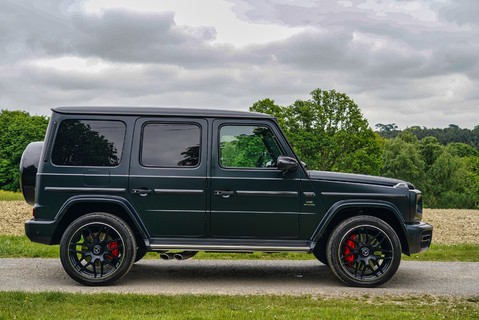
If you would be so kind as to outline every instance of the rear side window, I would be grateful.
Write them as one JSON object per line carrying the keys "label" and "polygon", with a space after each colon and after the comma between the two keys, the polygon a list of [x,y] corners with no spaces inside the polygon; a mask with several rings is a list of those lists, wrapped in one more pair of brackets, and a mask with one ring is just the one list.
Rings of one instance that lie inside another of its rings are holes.
{"label": "rear side window", "polygon": [[162,167],[194,167],[198,166],[200,158],[200,145],[201,131],[199,126],[194,124],[150,123],[144,126],[143,131],[141,157],[141,163],[143,166]]}
{"label": "rear side window", "polygon": [[63,120],[60,125],[56,137],[52,153],[52,161],[55,165],[70,166],[116,166],[120,163],[125,136],[126,128],[125,124],[120,121],[75,120]]}

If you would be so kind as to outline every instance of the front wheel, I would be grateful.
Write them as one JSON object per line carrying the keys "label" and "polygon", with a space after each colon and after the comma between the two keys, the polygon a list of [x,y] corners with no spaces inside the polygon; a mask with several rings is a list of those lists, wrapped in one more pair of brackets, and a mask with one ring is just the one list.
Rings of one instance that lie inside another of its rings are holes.
{"label": "front wheel", "polygon": [[60,245],[60,254],[61,262],[65,270],[70,277],[80,283],[86,285],[105,285],[110,284],[118,280],[127,274],[134,262],[136,255],[136,243],[135,238],[131,230],[125,222],[117,217],[107,213],[92,213],[81,217],[76,220],[67,228],[62,237]]}
{"label": "front wheel", "polygon": [[388,281],[396,272],[399,266],[401,257],[401,245],[398,237],[395,231],[386,223],[382,220],[372,216],[357,216],[348,219],[339,224],[334,230],[331,235],[327,247],[327,257],[330,268],[337,277],[346,284],[359,287],[373,287],[378,286]]}

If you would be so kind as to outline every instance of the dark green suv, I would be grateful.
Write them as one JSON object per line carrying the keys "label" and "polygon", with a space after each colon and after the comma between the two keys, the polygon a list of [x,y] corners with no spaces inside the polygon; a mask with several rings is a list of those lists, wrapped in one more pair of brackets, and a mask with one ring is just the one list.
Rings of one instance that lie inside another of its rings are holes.
{"label": "dark green suv", "polygon": [[349,285],[371,287],[387,282],[398,269],[402,253],[409,254],[426,250],[431,244],[432,226],[422,222],[422,194],[408,182],[378,177],[329,172],[309,171],[296,155],[272,116],[256,113],[210,110],[125,107],[60,107],[53,110],[45,141],[29,144],[22,157],[21,170],[22,187],[26,200],[34,206],[34,217],[25,224],[26,234],[32,241],[51,245],[60,244],[61,261],[66,272],[75,280],[86,285],[105,285],[120,279],[149,251],[159,252],[162,258],[187,259],[199,251],[218,252],[301,252],[314,254],[318,260],[330,266],[336,276]]}

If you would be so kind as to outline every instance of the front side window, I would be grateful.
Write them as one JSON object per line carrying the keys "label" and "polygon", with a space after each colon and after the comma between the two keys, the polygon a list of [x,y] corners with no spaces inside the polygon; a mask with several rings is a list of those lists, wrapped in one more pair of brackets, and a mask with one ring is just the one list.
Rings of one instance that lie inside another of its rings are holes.
{"label": "front side window", "polygon": [[141,163],[143,166],[164,167],[194,167],[198,166],[200,158],[200,143],[201,131],[199,126],[194,124],[150,123],[144,126],[143,131],[141,158]]}
{"label": "front side window", "polygon": [[65,120],[61,122],[58,130],[52,152],[52,163],[56,165],[69,166],[116,166],[120,163],[125,136],[126,127],[124,123],[120,121],[77,120]]}
{"label": "front side window", "polygon": [[282,152],[276,139],[273,133],[268,127],[260,126],[223,126],[220,130],[220,166],[228,168],[261,168],[276,167],[277,158]]}

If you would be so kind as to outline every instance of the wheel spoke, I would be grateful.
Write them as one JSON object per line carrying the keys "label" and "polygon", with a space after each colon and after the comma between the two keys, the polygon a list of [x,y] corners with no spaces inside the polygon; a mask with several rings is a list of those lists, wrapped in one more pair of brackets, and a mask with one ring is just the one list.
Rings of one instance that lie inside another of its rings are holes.
{"label": "wheel spoke", "polygon": [[363,229],[365,233],[364,232],[364,236],[366,240],[367,241],[363,242],[364,245],[368,245],[369,243],[369,239],[368,228],[364,227]]}
{"label": "wheel spoke", "polygon": [[372,272],[375,277],[379,277],[379,274],[377,272],[378,269],[379,271],[380,267],[377,261],[376,260],[372,260],[375,265],[377,266],[377,270],[374,270],[374,266],[373,268],[372,266],[368,264],[368,267]]}
{"label": "wheel spoke", "polygon": [[74,249],[69,249],[69,252],[79,254],[85,255],[88,251],[82,251]]}

